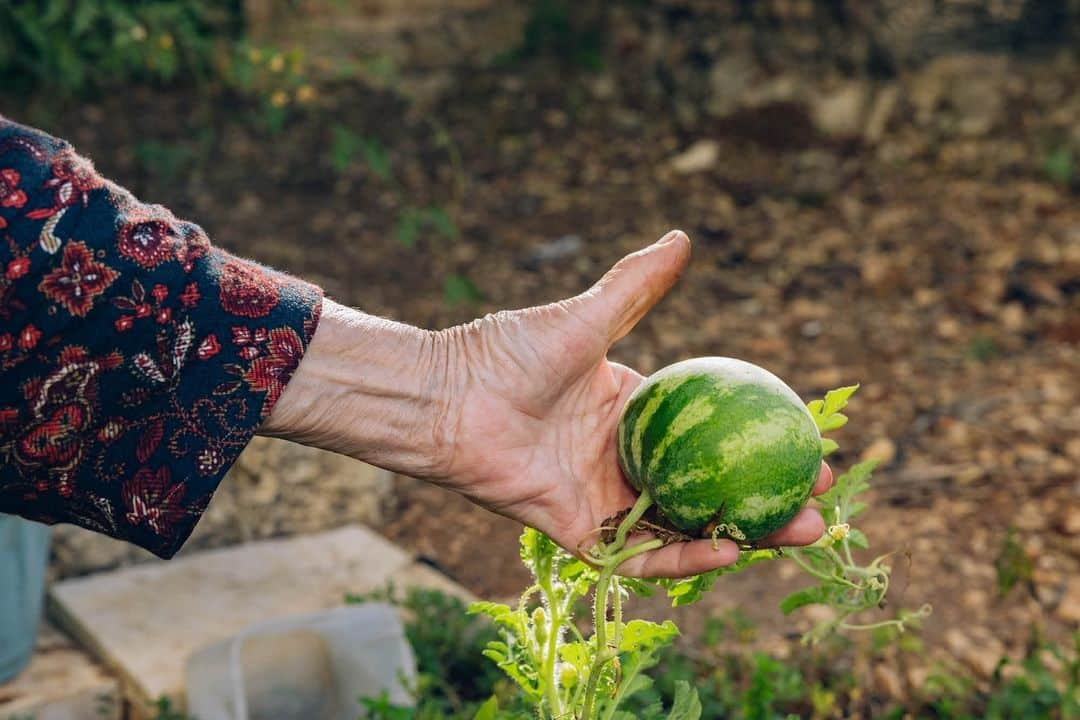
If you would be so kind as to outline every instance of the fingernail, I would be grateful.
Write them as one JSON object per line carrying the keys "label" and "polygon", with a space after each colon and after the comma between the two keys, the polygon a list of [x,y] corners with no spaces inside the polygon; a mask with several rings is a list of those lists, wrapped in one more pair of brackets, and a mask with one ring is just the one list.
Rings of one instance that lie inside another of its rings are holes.
{"label": "fingernail", "polygon": [[681,237],[685,238],[685,234],[680,230],[672,230],[660,239],[657,243],[657,245],[667,245],[677,240]]}

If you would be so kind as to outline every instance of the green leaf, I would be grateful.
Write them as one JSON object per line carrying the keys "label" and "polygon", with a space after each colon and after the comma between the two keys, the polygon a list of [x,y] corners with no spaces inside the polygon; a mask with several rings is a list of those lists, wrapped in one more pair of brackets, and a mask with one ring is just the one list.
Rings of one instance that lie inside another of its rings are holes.
{"label": "green leaf", "polygon": [[1046,155],[1043,165],[1043,172],[1053,181],[1064,186],[1069,186],[1077,174],[1077,164],[1072,153],[1067,145],[1061,145]]}
{"label": "green leaf", "polygon": [[788,615],[795,610],[808,605],[827,603],[833,593],[823,585],[817,585],[797,591],[789,595],[781,601],[780,608],[784,615]]}
{"label": "green leaf", "polygon": [[452,239],[458,237],[458,231],[457,226],[445,210],[437,206],[432,206],[427,209],[426,216],[427,220],[437,233],[441,234],[445,237]]}
{"label": "green leaf", "polygon": [[457,274],[452,274],[445,277],[443,283],[443,292],[444,300],[448,306],[453,307],[460,305],[470,305],[483,300],[483,295],[473,282],[465,276]]}
{"label": "green leaf", "polygon": [[[671,643],[679,634],[678,628],[671,620],[667,620],[660,624],[645,620],[633,619],[624,625],[618,649],[619,652],[634,652],[641,651],[652,652]],[[609,621],[607,631],[609,637],[614,637],[615,631],[615,624]]]}
{"label": "green leaf", "polygon": [[[415,712],[412,707],[394,705],[389,700],[387,691],[384,690],[378,698],[360,698],[359,701],[362,707],[368,712],[363,713],[365,717],[376,717],[382,720],[414,720]],[[172,719],[174,715],[167,715],[163,717]],[[159,714],[156,720],[160,720],[163,716]]]}
{"label": "green leaf", "polygon": [[597,581],[599,572],[579,559],[566,556],[566,562],[560,565],[559,572],[559,578],[569,586],[570,592],[578,596],[583,596],[589,593],[590,589]]}
{"label": "green leaf", "polygon": [[477,601],[470,604],[467,611],[469,615],[483,614],[498,622],[507,616],[515,614],[512,608],[504,604],[487,601]]}
{"label": "green leaf", "polygon": [[423,219],[418,211],[411,209],[406,209],[400,213],[395,224],[394,231],[395,238],[403,245],[408,248],[413,248],[422,226]]}
{"label": "green leaf", "polygon": [[391,83],[396,79],[398,72],[396,65],[393,59],[387,55],[377,55],[369,59],[366,64],[365,68],[372,77],[387,83]]}
{"label": "green leaf", "polygon": [[520,537],[519,553],[522,560],[528,567],[534,565],[540,560],[554,557],[558,550],[558,546],[545,534],[533,528],[526,527]]}
{"label": "green leaf", "polygon": [[479,707],[472,720],[496,720],[498,708],[498,700],[496,696],[492,696]]}
{"label": "green leaf", "polygon": [[[819,429],[823,433],[838,429],[847,423],[847,417],[840,413],[860,385],[853,385],[844,387],[827,392],[823,400],[815,400],[808,403],[807,407]],[[826,454],[836,449],[834,447],[826,450]]]}
{"label": "green leaf", "polygon": [[847,540],[852,547],[862,549],[866,549],[870,546],[868,540],[865,534],[860,530],[856,528],[852,528],[849,533]]}
{"label": "green leaf", "polygon": [[675,686],[675,696],[673,706],[668,716],[668,720],[699,720],[702,712],[702,706],[696,689],[684,680],[678,680]]}
{"label": "green leaf", "polygon": [[[658,664],[658,659],[652,651],[624,653],[619,672],[622,681],[613,688],[613,693],[610,697],[602,701],[602,705],[609,710],[618,707],[629,697],[634,694],[645,690],[652,686],[652,680],[641,673]],[[660,717],[660,709],[657,705],[655,713],[646,713],[645,717]],[[604,712],[600,712],[599,717],[607,717]],[[633,720],[640,720],[641,716],[636,716]]]}
{"label": "green leaf", "polygon": [[[826,521],[832,524],[846,521],[860,512],[865,508],[865,504],[860,502],[854,502],[853,498],[870,487],[868,480],[877,464],[878,460],[868,460],[854,465],[845,473],[840,475],[836,480],[833,487],[818,497],[818,501],[822,504]],[[835,507],[841,507],[844,517],[835,517]]]}
{"label": "green leaf", "polygon": [[695,603],[707,592],[711,589],[720,575],[735,573],[764,560],[770,560],[779,556],[775,549],[756,549],[741,552],[739,558],[734,564],[689,578],[673,580],[659,580],[658,584],[667,589],[667,593],[674,607],[679,607]]}
{"label": "green leaf", "polygon": [[[333,129],[330,150],[331,165],[339,175],[347,171],[360,146],[360,138],[343,125],[336,125]],[[245,78],[241,77],[241,85]]]}
{"label": "green leaf", "polygon": [[654,583],[637,578],[619,577],[619,584],[637,596],[645,598],[651,597],[655,594],[657,587]]}
{"label": "green leaf", "polygon": [[629,682],[624,684],[620,689],[620,699],[625,699],[635,694],[646,690],[653,686],[654,681],[646,675],[639,675],[634,676]]}
{"label": "green leaf", "polygon": [[841,413],[835,413],[823,419],[820,425],[820,432],[829,432],[840,428],[846,425],[848,421],[847,417]]}
{"label": "green leaf", "polygon": [[822,415],[827,416],[837,413],[846,406],[849,399],[859,389],[859,384],[847,386],[832,390],[826,393]]}
{"label": "green leaf", "polygon": [[679,607],[695,603],[701,598],[704,593],[710,591],[721,573],[717,569],[693,577],[675,580],[661,580],[661,585],[667,588],[668,597],[671,598],[673,607]]}
{"label": "green leaf", "polygon": [[373,174],[383,180],[389,179],[391,170],[389,153],[376,138],[360,138],[358,147],[366,164]]}
{"label": "green leaf", "polygon": [[99,11],[96,3],[88,2],[79,2],[76,7],[73,14],[71,31],[73,36],[77,37],[82,35],[91,25],[97,17]]}
{"label": "green leaf", "polygon": [[563,563],[560,567],[559,572],[559,578],[565,582],[572,582],[583,580],[591,584],[595,582],[598,576],[598,571],[594,568],[578,558],[569,558],[567,562]]}
{"label": "green leaf", "polygon": [[577,672],[577,682],[584,682],[588,676],[595,654],[594,650],[589,644],[578,642],[569,642],[559,646],[558,653],[561,663],[572,666]]}
{"label": "green leaf", "polygon": [[838,444],[834,440],[827,438],[822,438],[822,453],[824,457],[834,452],[839,448]]}

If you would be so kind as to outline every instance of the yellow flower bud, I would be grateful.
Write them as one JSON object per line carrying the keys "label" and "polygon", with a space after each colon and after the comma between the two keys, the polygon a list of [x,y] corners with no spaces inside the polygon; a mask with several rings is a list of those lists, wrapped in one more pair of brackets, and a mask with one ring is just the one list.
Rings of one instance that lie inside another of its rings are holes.
{"label": "yellow flower bud", "polygon": [[850,525],[846,523],[839,524],[830,526],[827,531],[830,537],[835,541],[840,541],[848,537],[850,533]]}
{"label": "yellow flower bud", "polygon": [[307,103],[312,101],[315,99],[316,93],[315,89],[310,85],[305,84],[296,89],[296,98],[299,103]]}

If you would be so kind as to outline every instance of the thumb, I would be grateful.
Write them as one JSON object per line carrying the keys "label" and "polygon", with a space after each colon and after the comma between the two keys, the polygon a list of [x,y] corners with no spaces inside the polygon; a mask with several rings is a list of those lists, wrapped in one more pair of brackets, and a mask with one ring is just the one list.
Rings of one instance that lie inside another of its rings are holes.
{"label": "thumb", "polygon": [[613,343],[627,334],[648,310],[660,300],[676,282],[687,264],[690,253],[690,240],[681,230],[672,230],[655,243],[622,259],[580,298],[594,322],[608,335],[609,342]]}

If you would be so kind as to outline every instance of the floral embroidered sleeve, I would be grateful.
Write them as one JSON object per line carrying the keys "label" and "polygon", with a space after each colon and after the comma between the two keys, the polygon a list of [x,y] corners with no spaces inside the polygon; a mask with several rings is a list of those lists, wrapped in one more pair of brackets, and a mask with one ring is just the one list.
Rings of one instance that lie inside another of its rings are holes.
{"label": "floral embroidered sleeve", "polygon": [[212,248],[200,227],[177,219],[164,207],[140,203],[125,190],[105,180],[68,143],[0,118],[0,511],[50,523],[70,522],[138,544],[165,558],[172,556],[189,536],[222,476],[267,416],[300,361],[318,321],[322,295],[319,288]]}

